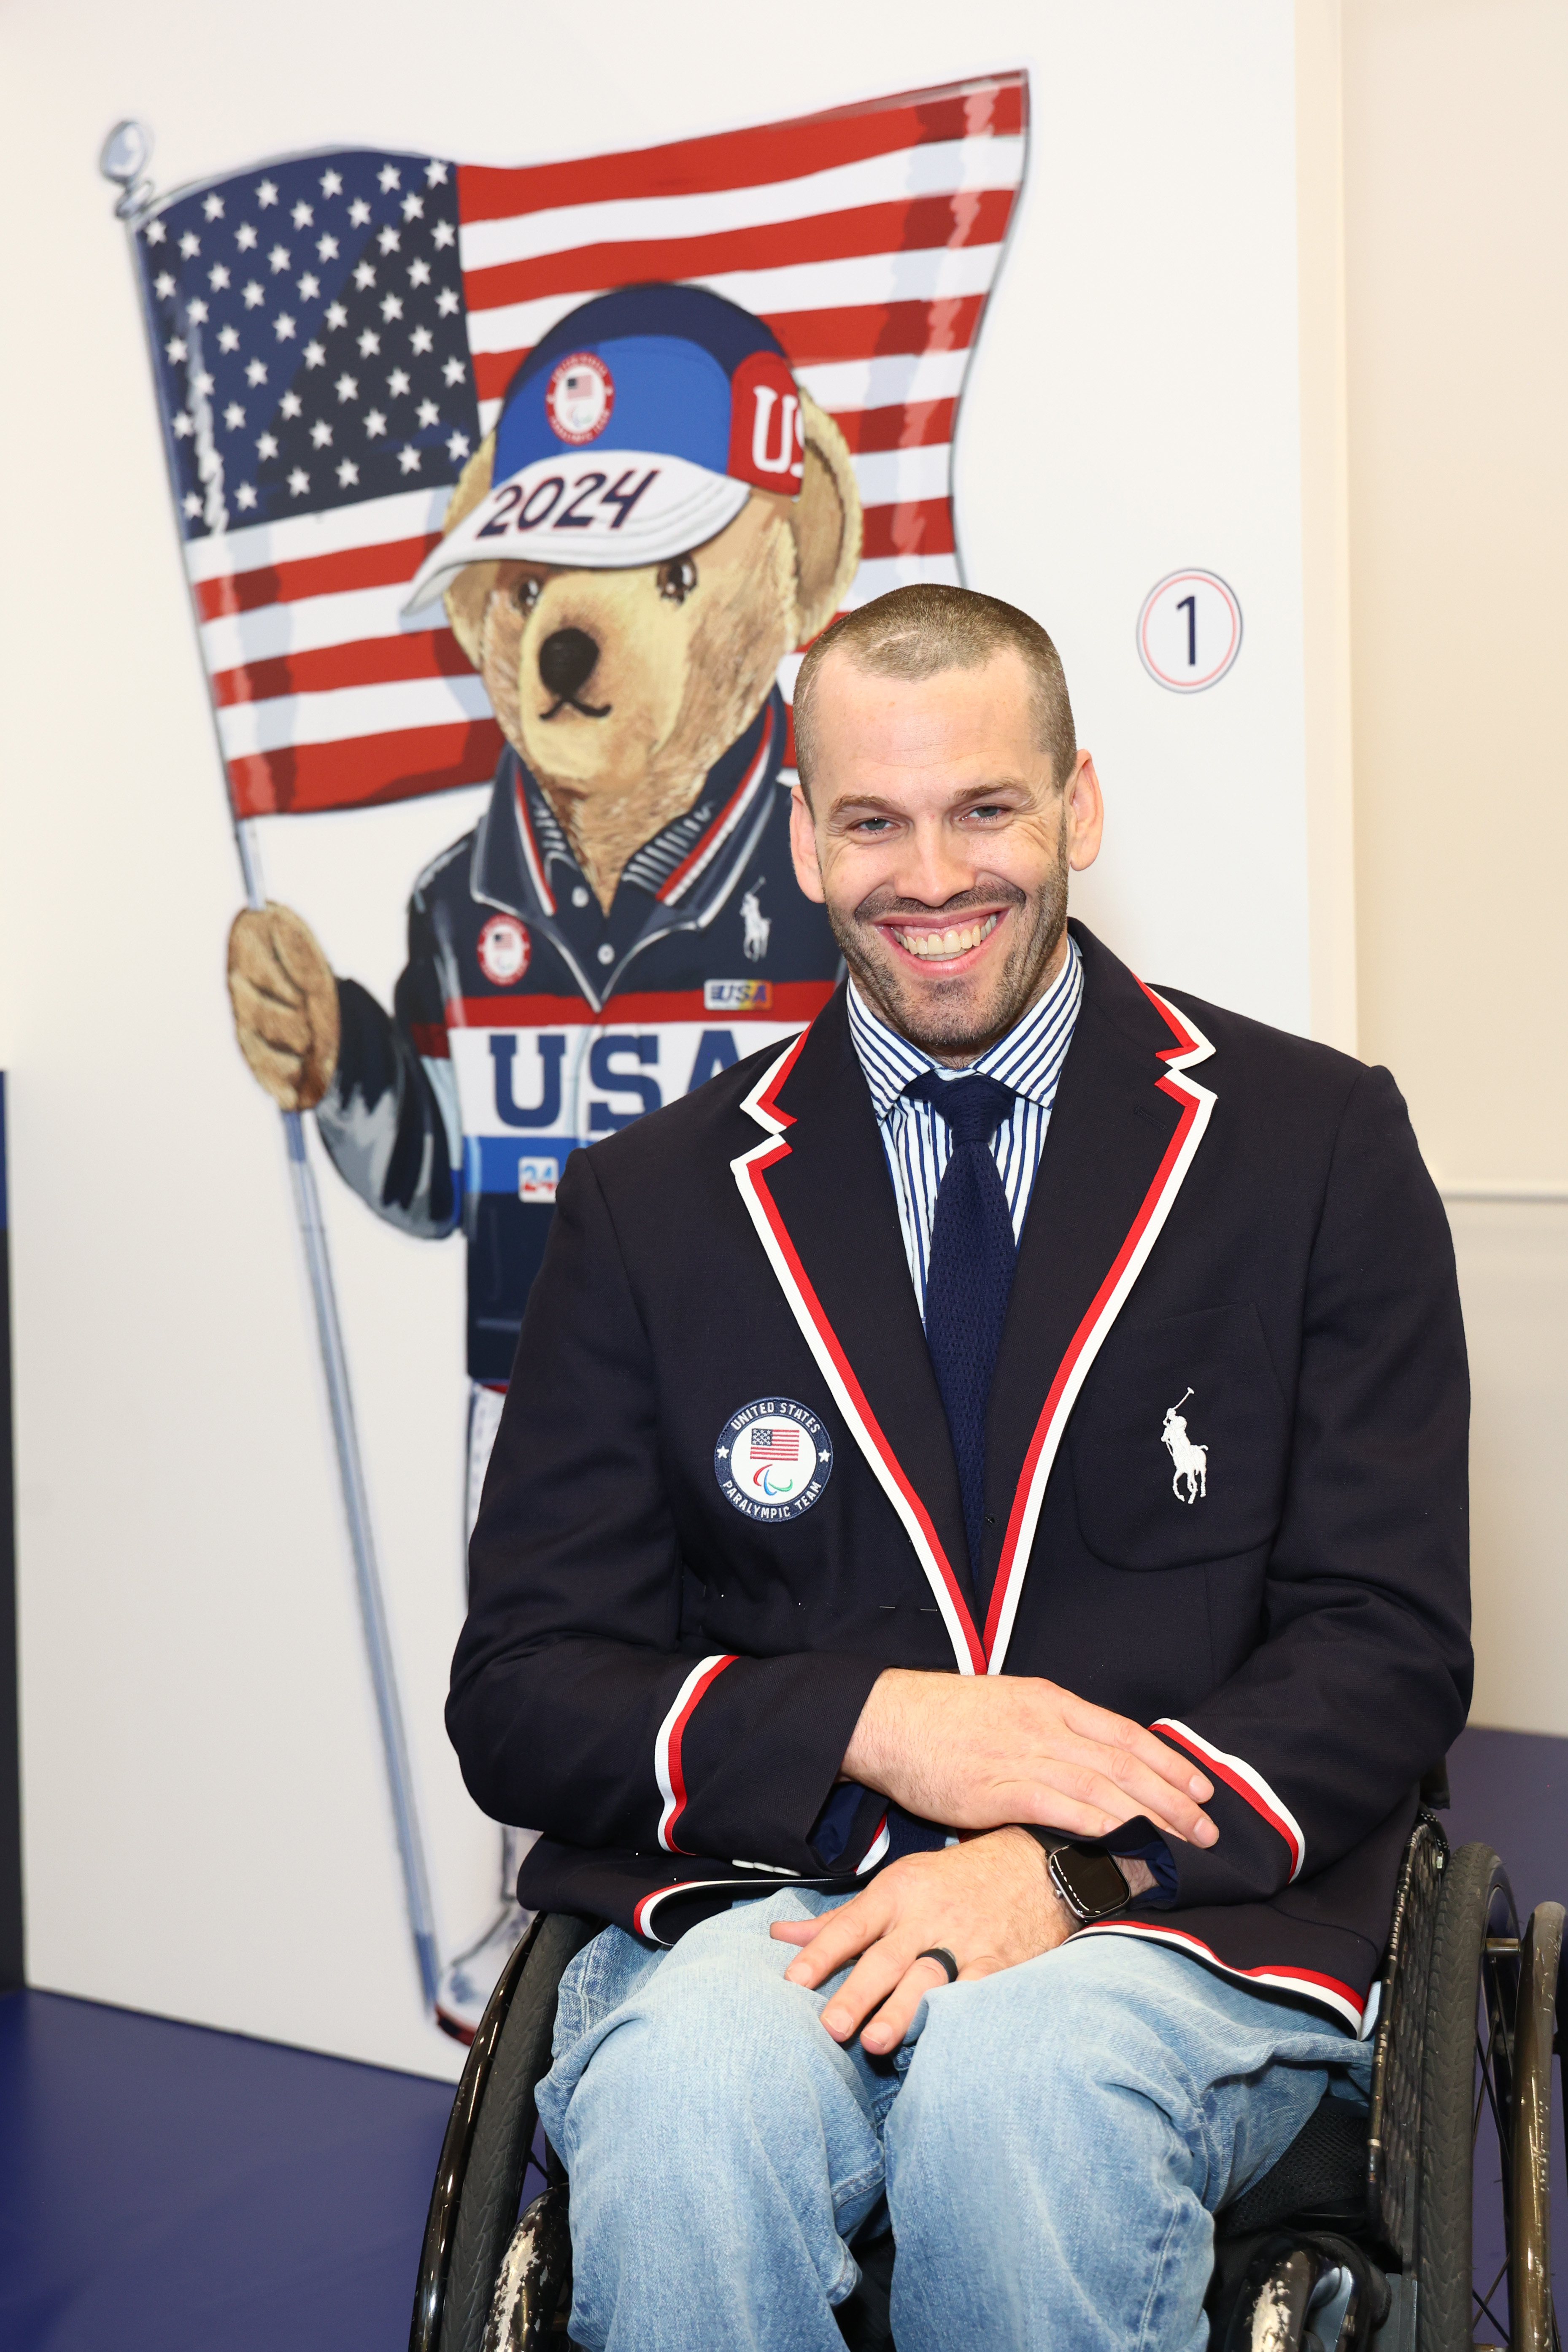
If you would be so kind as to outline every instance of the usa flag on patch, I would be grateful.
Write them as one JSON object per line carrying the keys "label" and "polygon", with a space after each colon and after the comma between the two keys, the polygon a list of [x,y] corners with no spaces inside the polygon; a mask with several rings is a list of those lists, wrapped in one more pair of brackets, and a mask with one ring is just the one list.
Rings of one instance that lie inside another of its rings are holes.
{"label": "usa flag on patch", "polygon": [[864,512],[864,560],[847,601],[854,605],[910,581],[957,579],[950,459],[959,399],[1024,173],[1028,85],[1016,72],[647,150],[511,169],[363,149],[320,152],[230,174],[157,200],[137,227],[136,243],[174,501],[234,809],[239,818],[374,805],[487,781],[502,747],[483,688],[437,606],[405,619],[408,583],[438,538],[453,484],[499,413],[509,382],[541,337],[586,299],[622,286],[668,280],[708,287],[766,320],[799,382],[839,425],[854,459]]}
{"label": "usa flag on patch", "polygon": [[798,1431],[773,1425],[758,1424],[751,1432],[750,1450],[753,1460],[759,1457],[783,1461],[795,1461],[799,1458],[800,1445]]}

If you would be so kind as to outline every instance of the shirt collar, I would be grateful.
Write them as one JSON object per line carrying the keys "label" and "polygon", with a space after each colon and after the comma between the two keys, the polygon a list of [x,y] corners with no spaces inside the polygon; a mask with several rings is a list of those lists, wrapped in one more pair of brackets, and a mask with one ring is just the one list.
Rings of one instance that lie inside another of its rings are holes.
{"label": "shirt collar", "polygon": [[847,989],[847,1012],[852,1040],[868,1085],[879,1122],[885,1122],[901,1100],[910,1081],[932,1070],[947,1081],[977,1073],[989,1076],[1049,1110],[1083,993],[1081,954],[1069,934],[1067,957],[1055,982],[1015,1026],[963,1071],[938,1063],[887,1024],[865,1002],[851,977]]}

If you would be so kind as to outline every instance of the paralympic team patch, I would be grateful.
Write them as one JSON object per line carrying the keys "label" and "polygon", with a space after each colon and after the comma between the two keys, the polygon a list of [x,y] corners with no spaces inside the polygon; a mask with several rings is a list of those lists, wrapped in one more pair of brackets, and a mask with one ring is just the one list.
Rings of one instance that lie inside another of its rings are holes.
{"label": "paralympic team patch", "polygon": [[714,1450],[714,1471],[721,1492],[733,1507],[750,1519],[769,1522],[796,1518],[820,1498],[832,1470],[832,1441],[823,1423],[804,1406],[789,1399],[763,1398],[742,1406],[725,1423]]}

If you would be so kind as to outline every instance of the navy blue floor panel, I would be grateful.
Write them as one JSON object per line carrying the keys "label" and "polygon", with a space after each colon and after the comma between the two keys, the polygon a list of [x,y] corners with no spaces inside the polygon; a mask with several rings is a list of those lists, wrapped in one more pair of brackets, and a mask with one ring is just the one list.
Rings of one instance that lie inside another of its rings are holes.
{"label": "navy blue floor panel", "polygon": [[44,1993],[24,1991],[0,2000],[0,2345],[5,2352],[397,2352],[405,2345],[423,2226],[452,2089],[435,2082]]}
{"label": "navy blue floor panel", "polygon": [[[0,2352],[398,2352],[405,2342],[420,2238],[451,2094],[446,2084],[35,1991],[0,2000]],[[1568,1898],[1568,1741],[1479,1728],[1465,1733],[1450,1759],[1454,1801],[1445,1825],[1454,1844],[1482,1837],[1504,1856],[1522,1911],[1544,1897]],[[1553,2195],[1558,2230],[1568,2200]]]}
{"label": "navy blue floor panel", "polygon": [[1448,1759],[1453,1804],[1443,1823],[1452,1845],[1475,1840],[1488,1843],[1497,1851],[1509,1873],[1521,1919],[1542,1899],[1568,1903],[1568,1738],[1472,1727],[1462,1734]]}

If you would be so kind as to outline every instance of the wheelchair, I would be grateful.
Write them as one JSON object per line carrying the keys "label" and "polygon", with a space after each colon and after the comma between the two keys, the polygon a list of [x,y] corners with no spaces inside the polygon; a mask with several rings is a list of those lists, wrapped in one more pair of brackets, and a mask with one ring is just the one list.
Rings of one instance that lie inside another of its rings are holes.
{"label": "wheelchair", "polygon": [[[1521,1931],[1509,1880],[1497,1854],[1479,1843],[1451,1851],[1436,1814],[1448,1798],[1442,1771],[1429,1775],[1399,1876],[1378,1995],[1369,2109],[1329,2095],[1271,2169],[1216,2216],[1215,2263],[1208,2300],[1213,2352],[1467,2352],[1484,2345],[1521,2352],[1561,2352],[1551,2282],[1550,2198],[1553,2056],[1562,2098],[1564,1907],[1542,1902]],[[538,2130],[534,2091],[549,2068],[557,1990],[564,1969],[603,1923],[564,1915],[539,1915],[500,1978],[470,2051],[446,2133],[424,2238],[409,2352],[567,2352],[572,2268],[565,2172]],[[894,2345],[888,2316],[894,2248],[889,2234],[857,2251],[863,2279],[836,2316],[847,2344],[862,2352]],[[543,2179],[519,2217],[531,2168]]]}

